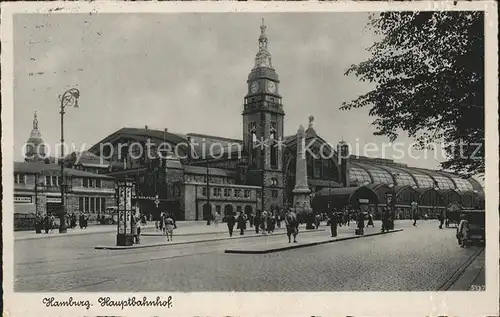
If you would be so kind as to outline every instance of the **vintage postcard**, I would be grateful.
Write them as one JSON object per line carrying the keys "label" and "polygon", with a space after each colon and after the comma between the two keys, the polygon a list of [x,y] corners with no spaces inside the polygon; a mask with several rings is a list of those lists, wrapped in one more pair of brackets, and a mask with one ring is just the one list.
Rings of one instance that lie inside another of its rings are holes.
{"label": "vintage postcard", "polygon": [[181,3],[70,2],[2,3],[2,183],[4,315],[9,316],[491,316],[499,314],[499,248],[497,4],[493,1],[455,2],[418,2],[291,3],[287,2],[215,2]]}

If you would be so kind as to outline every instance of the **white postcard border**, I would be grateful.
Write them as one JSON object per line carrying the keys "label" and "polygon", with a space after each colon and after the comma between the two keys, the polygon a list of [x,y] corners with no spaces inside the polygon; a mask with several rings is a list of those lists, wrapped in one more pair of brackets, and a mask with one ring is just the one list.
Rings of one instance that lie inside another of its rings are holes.
{"label": "white postcard border", "polygon": [[[22,2],[1,4],[2,66],[2,154],[3,206],[3,236],[4,310],[7,316],[42,316],[109,315],[132,316],[170,315],[181,316],[206,315],[239,315],[243,316],[270,315],[297,316],[301,315],[370,316],[475,316],[498,315],[499,289],[499,254],[498,173],[498,115],[497,4],[493,1],[458,2],[455,6],[452,1],[444,2],[338,2],[334,3],[318,2],[172,2]],[[216,292],[190,293],[66,293],[62,295],[37,293],[13,293],[14,270],[13,263],[13,215],[8,207],[13,205],[13,155],[12,151],[13,133],[13,35],[12,14],[17,13],[42,13],[63,14],[67,13],[156,12],[297,12],[324,12],[387,11],[407,10],[429,11],[434,10],[485,10],[486,76],[486,189],[486,230],[488,243],[486,247],[486,272],[487,290],[483,292],[360,292],[242,293],[220,293]],[[116,300],[130,297],[154,299],[159,296],[164,300],[172,295],[173,308],[138,307],[121,309],[99,308],[97,298],[109,296]],[[89,311],[84,308],[47,308],[42,305],[42,298],[51,296],[67,298],[73,296],[76,300],[89,299],[95,304]]]}

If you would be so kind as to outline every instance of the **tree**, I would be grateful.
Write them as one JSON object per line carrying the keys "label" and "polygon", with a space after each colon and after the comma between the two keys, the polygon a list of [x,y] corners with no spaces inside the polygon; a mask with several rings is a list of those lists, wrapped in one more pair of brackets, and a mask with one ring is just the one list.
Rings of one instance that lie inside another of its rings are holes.
{"label": "tree", "polygon": [[431,148],[436,144],[442,144],[448,159],[441,163],[441,167],[468,176],[484,172],[484,17],[483,12],[473,11],[455,12],[386,12],[371,16],[367,26],[382,39],[367,49],[373,55],[369,59],[347,69],[346,75],[355,74],[361,81],[374,83],[374,89],[352,101],[343,103],[340,109],[347,110],[354,108],[371,107],[369,114],[377,118],[371,123],[376,127],[375,135],[384,135],[394,142],[402,130],[417,142],[417,148]]}

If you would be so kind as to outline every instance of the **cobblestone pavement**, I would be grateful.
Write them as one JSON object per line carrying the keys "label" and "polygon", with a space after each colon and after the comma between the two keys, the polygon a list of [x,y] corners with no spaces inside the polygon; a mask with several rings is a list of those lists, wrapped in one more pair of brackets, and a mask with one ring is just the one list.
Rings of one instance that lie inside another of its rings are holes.
{"label": "cobblestone pavement", "polygon": [[[416,229],[407,222],[397,224],[397,228],[406,228],[403,232],[339,242],[262,255],[223,254],[224,250],[231,246],[260,243],[265,240],[287,239],[284,235],[259,238],[237,239],[144,249],[112,251],[92,249],[94,245],[103,243],[103,236],[98,234],[87,236],[83,239],[52,239],[39,241],[52,246],[42,248],[33,241],[15,241],[15,291],[71,291],[75,292],[96,291],[323,291],[424,291],[435,290],[465,262],[474,252],[476,248],[459,249],[452,229],[438,230],[436,222],[420,222]],[[329,235],[328,231],[307,234],[310,235]],[[115,239],[112,233],[107,238]]]}

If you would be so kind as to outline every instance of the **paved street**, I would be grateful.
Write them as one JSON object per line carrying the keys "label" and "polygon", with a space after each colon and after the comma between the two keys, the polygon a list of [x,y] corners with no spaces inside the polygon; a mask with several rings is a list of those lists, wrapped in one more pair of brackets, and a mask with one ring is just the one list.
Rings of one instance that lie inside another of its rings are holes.
{"label": "paved street", "polygon": [[[405,228],[403,232],[351,240],[261,255],[224,254],[224,250],[230,247],[272,242],[287,237],[283,235],[205,242],[130,250],[95,250],[94,246],[101,244],[114,244],[115,233],[99,233],[54,239],[15,240],[15,291],[70,291],[75,292],[98,291],[324,291],[425,291],[436,290],[478,249],[474,247],[464,249],[458,247],[453,229],[438,230],[436,221],[421,222],[415,229],[407,220],[396,223],[396,228]],[[178,240],[201,239],[225,234],[217,234],[180,237]],[[143,237],[143,242],[160,241],[164,237]],[[329,236],[329,232],[315,232],[301,235]]]}

